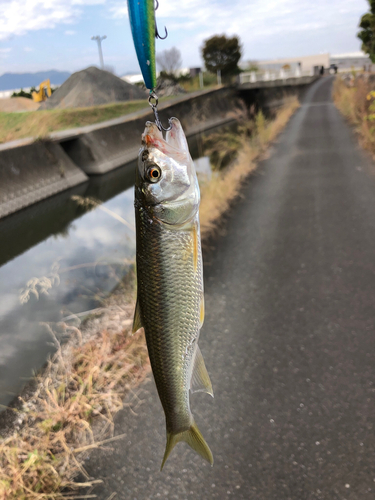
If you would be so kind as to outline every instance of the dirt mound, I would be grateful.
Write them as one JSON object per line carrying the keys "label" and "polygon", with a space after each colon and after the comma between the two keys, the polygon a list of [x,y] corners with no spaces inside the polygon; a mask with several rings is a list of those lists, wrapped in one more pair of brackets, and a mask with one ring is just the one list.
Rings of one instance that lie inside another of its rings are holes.
{"label": "dirt mound", "polygon": [[23,97],[13,97],[15,98],[0,99],[0,112],[8,112],[29,111],[33,111],[39,108],[39,103],[35,102],[31,99]]}
{"label": "dirt mound", "polygon": [[48,100],[41,105],[39,109],[51,109],[56,108],[63,109],[67,108],[88,107],[117,102],[141,99],[146,99],[146,93],[137,87],[126,82],[109,72],[101,70],[95,67],[90,67],[86,69],[72,74],[53,94]]}

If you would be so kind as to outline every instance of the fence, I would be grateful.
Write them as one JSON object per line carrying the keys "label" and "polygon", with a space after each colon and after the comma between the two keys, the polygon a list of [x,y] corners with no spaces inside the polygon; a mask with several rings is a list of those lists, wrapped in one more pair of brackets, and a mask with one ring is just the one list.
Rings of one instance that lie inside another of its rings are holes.
{"label": "fence", "polygon": [[313,76],[315,70],[302,70],[299,68],[291,70],[285,70],[281,69],[276,71],[274,70],[268,70],[261,72],[257,72],[253,71],[239,74],[239,78],[240,84],[248,83],[252,83],[265,81],[282,80],[286,80],[289,78],[297,78],[307,76]]}

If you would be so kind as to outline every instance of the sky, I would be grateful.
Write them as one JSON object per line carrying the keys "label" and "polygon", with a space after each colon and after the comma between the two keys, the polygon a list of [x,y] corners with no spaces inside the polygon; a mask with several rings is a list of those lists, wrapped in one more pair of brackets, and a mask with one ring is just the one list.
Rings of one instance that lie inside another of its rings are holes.
{"label": "sky", "polygon": [[[160,0],[156,18],[160,33],[166,25],[169,34],[167,40],[157,40],[155,51],[159,52],[174,46],[181,50],[183,67],[197,67],[202,65],[200,49],[204,40],[216,34],[239,35],[243,48],[243,61],[269,59],[324,53],[338,54],[360,50],[360,42],[356,36],[360,17],[369,9],[368,0],[258,0]],[[53,69],[73,72],[99,63],[97,44],[90,39],[94,35],[107,35],[107,39],[103,41],[104,64],[115,69],[116,74],[140,73],[132,41],[125,0],[0,0],[0,75],[6,72],[32,72]]]}

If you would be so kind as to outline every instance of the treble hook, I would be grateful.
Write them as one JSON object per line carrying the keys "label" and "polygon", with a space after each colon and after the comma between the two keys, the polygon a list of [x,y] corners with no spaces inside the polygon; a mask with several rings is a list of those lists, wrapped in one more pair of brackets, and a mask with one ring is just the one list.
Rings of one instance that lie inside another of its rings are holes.
{"label": "treble hook", "polygon": [[[156,94],[152,91],[149,96],[148,101],[154,113],[155,119],[155,123],[160,131],[165,130],[163,131],[167,131],[171,130],[172,126],[169,119],[169,126],[168,128],[164,128],[160,120],[157,109],[158,103],[158,98]],[[154,99],[156,103],[152,103],[152,99]]]}
{"label": "treble hook", "polygon": [[[165,36],[163,37],[159,35],[157,24],[155,18],[155,38],[163,40],[167,38],[168,34],[166,27],[164,27],[165,31]],[[159,4],[158,0],[155,0],[156,4],[155,9],[155,13],[159,6]]]}

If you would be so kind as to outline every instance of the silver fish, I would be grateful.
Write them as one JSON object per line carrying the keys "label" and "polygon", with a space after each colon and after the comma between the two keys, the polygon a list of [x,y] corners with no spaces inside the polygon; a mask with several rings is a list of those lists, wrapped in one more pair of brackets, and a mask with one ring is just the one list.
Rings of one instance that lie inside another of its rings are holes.
{"label": "silver fish", "polygon": [[149,355],[156,385],[166,418],[167,442],[161,470],[175,445],[184,440],[197,452],[212,465],[213,461],[212,453],[196,425],[190,409],[189,392],[206,392],[213,396],[212,385],[197,343],[204,318],[203,276],[199,222],[200,192],[193,162],[190,155],[185,135],[177,118],[171,118],[171,130],[166,133],[166,140],[155,124],[147,121],[138,161],[135,188],[137,283],[137,304],[134,319],[133,332],[144,326]]}

